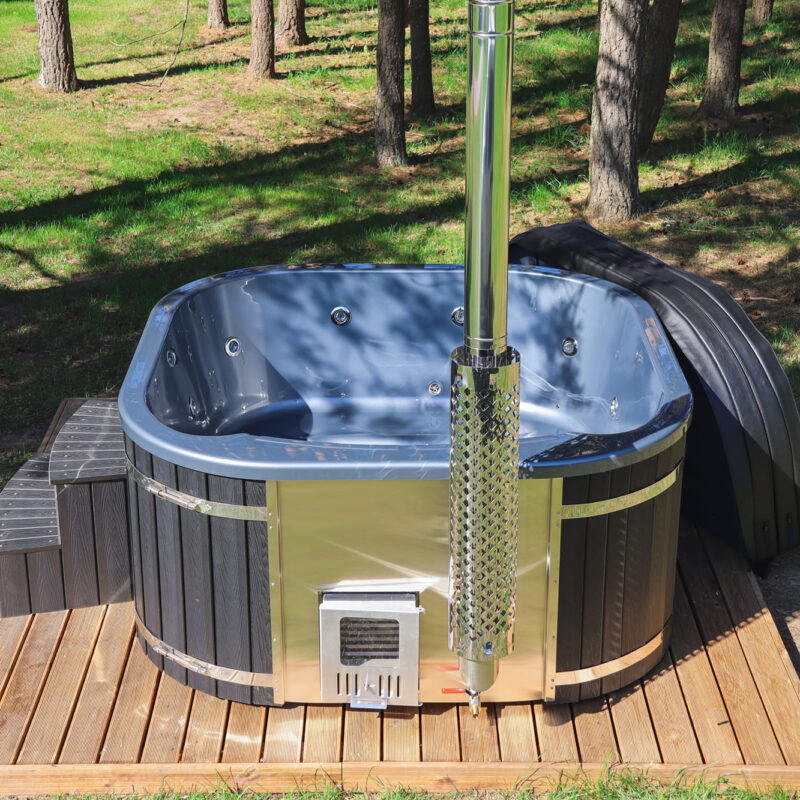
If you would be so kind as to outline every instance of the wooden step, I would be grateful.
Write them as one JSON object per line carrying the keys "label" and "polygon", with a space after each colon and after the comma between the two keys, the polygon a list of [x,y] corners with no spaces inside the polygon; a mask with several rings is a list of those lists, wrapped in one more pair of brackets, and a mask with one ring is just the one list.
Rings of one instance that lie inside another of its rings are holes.
{"label": "wooden step", "polygon": [[35,455],[13,476],[0,493],[0,554],[37,552],[59,548],[60,544],[55,492],[49,481],[49,456],[46,452]]}
{"label": "wooden step", "polygon": [[50,456],[50,482],[54,485],[120,480],[126,477],[126,463],[123,437],[116,400],[89,399],[79,407],[63,425],[56,435]]}

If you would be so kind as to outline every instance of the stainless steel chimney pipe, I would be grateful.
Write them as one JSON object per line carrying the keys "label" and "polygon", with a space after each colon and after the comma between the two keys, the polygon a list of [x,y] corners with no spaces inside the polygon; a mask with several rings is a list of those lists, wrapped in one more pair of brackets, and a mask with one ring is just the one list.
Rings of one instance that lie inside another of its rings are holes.
{"label": "stainless steel chimney pipe", "polygon": [[450,647],[458,653],[460,673],[474,716],[479,713],[481,692],[492,686],[498,674],[498,660],[512,652],[516,591],[518,510],[519,414],[519,353],[507,345],[508,248],[511,96],[514,0],[469,0],[469,69],[466,123],[466,233],[464,346],[456,349],[451,356],[450,541]]}
{"label": "stainless steel chimney pipe", "polygon": [[466,111],[466,239],[465,262],[465,344],[474,354],[501,353],[506,345],[508,282],[507,278],[508,256],[511,106],[514,0],[469,0],[469,64]]}

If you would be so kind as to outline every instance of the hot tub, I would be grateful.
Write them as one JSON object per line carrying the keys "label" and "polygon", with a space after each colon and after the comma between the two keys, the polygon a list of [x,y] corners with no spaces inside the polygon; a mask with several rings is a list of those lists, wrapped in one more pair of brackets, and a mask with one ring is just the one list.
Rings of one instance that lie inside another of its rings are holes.
{"label": "hot tub", "polygon": [[[222,697],[259,704],[320,701],[377,707],[466,700],[448,643],[448,489],[450,352],[462,342],[463,268],[451,265],[399,266],[350,265],[269,267],[230,272],[188,284],[162,299],[150,316],[121,391],[119,407],[129,461],[132,549],[138,636],[151,659],[178,680]],[[547,268],[513,267],[509,275],[509,339],[521,353],[520,514],[515,643],[485,701],[576,700],[611,691],[641,676],[660,660],[667,646],[674,584],[682,460],[692,396],[653,310],[639,297],[603,280]]]}

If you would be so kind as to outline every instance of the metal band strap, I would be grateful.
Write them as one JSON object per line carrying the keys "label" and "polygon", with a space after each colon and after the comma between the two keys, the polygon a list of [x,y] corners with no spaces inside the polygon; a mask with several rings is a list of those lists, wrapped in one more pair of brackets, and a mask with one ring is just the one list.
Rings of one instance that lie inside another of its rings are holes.
{"label": "metal band strap", "polygon": [[276,677],[271,673],[257,673],[214,665],[196,658],[176,649],[154,635],[146,626],[138,614],[134,612],[138,632],[155,653],[169,660],[190,671],[214,679],[245,686],[274,688]]}
{"label": "metal band strap", "polygon": [[567,671],[560,671],[555,673],[553,682],[555,686],[581,684],[613,675],[627,668],[635,666],[645,660],[660,648],[669,634],[671,626],[670,618],[659,633],[639,648],[618,658],[590,667]]}
{"label": "metal band strap", "polygon": [[263,506],[249,506],[224,503],[201,498],[197,498],[170,487],[144,474],[128,461],[128,471],[132,478],[146,491],[160,498],[184,508],[208,515],[246,521],[267,521],[267,509]]}
{"label": "metal band strap", "polygon": [[609,514],[627,509],[643,503],[656,497],[664,492],[676,483],[682,465],[682,461],[673,471],[657,482],[631,493],[595,502],[569,505],[562,505],[561,518],[568,519],[583,518]]}

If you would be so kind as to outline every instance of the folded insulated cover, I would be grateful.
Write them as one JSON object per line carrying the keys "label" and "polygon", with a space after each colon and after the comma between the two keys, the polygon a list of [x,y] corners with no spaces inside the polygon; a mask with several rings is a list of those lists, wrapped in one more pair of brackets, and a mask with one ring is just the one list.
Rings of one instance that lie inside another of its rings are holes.
{"label": "folded insulated cover", "polygon": [[582,221],[533,229],[511,239],[509,263],[541,265],[582,272],[616,283],[642,296],[655,308],[672,342],[695,398],[694,418],[688,437],[682,508],[689,516],[746,553],[753,567],[761,567],[773,556],[798,544],[798,487],[800,483],[800,417],[792,389],[772,347],[726,290],[696,274],[671,267],[654,257],[613,240]]}

